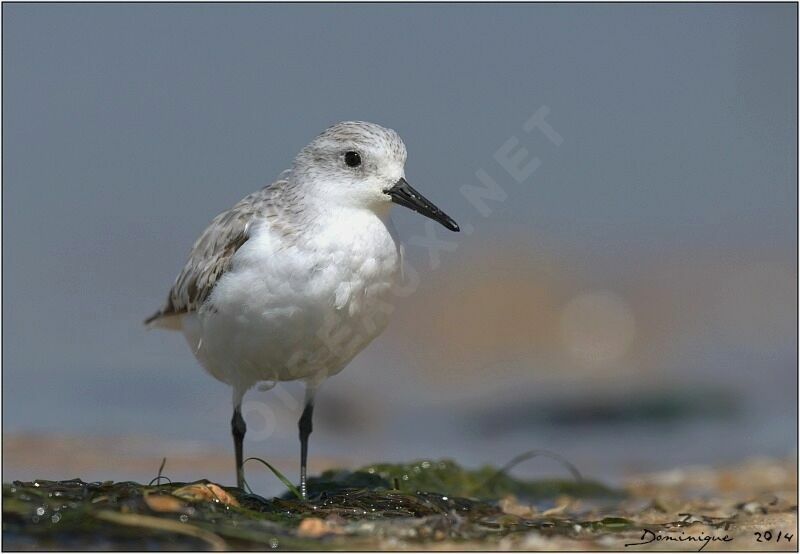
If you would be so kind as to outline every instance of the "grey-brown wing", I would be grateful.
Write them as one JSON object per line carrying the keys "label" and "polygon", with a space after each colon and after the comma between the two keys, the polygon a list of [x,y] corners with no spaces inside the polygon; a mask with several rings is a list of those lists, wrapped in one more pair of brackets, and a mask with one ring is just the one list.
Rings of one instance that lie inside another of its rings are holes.
{"label": "grey-brown wing", "polygon": [[167,301],[162,309],[144,321],[149,324],[162,318],[195,311],[204,303],[220,278],[231,266],[234,254],[247,241],[252,222],[262,215],[268,203],[268,187],[246,197],[230,209],[216,216],[194,244],[187,262],[171,288]]}

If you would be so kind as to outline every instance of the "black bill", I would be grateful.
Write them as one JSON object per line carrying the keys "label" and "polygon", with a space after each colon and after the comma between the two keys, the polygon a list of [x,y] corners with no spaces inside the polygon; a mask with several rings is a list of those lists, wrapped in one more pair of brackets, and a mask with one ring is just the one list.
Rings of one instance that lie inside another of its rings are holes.
{"label": "black bill", "polygon": [[385,192],[391,196],[393,202],[408,208],[438,222],[451,231],[458,232],[460,229],[457,223],[416,190],[402,177],[393,187]]}

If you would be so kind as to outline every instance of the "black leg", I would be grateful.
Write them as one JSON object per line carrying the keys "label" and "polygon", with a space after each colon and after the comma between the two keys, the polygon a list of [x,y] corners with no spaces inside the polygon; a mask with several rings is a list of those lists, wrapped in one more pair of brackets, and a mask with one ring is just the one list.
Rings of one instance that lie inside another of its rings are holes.
{"label": "black leg", "polygon": [[299,434],[301,445],[300,493],[305,501],[307,498],[307,466],[308,438],[312,431],[313,399],[309,399],[306,403],[305,407],[299,420]]}
{"label": "black leg", "polygon": [[244,489],[243,457],[243,442],[246,431],[246,424],[241,414],[240,407],[236,406],[233,413],[233,417],[231,423],[234,442],[236,465],[236,469],[237,487]]}

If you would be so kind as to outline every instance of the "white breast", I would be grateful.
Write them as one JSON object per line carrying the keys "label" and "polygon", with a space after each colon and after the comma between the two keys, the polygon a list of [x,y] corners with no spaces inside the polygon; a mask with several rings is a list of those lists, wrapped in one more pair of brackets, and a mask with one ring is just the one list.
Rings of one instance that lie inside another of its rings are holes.
{"label": "white breast", "polygon": [[235,255],[232,269],[222,277],[206,303],[198,313],[185,317],[184,334],[204,367],[219,380],[245,389],[260,381],[277,381],[301,379],[316,381],[338,372],[385,328],[392,309],[392,293],[401,265],[398,246],[384,221],[370,211],[354,210],[320,222],[302,238],[285,237],[265,225],[253,229],[251,237]]}

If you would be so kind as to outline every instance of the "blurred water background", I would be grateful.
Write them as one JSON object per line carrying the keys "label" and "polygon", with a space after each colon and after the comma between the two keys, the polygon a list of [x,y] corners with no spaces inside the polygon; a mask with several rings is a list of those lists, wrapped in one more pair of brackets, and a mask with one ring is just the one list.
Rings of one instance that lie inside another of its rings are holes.
{"label": "blurred water background", "polygon": [[[146,331],[140,322],[161,304],[194,239],[215,215],[276,176],[315,134],[338,120],[364,119],[395,128],[408,144],[407,178],[468,230],[457,236],[434,232],[449,244],[431,251],[423,218],[397,209],[394,216],[419,282],[399,305],[388,331],[320,390],[311,445],[312,468],[449,456],[466,465],[499,464],[530,448],[554,450],[590,475],[614,481],[624,474],[691,464],[718,464],[761,456],[797,455],[797,219],[796,4],[576,5],[155,5],[3,4],[3,479],[62,478],[150,480],[164,455],[172,479],[233,481],[229,389],[201,372],[180,335]],[[301,388],[291,385],[248,394],[246,452],[272,460],[290,475],[296,474]],[[531,175],[517,180],[496,161],[503,147],[540,161]],[[558,463],[541,459],[514,470],[521,475],[565,475]],[[463,193],[463,187],[481,187],[481,170],[504,191],[487,198]],[[540,109],[562,142],[524,124]],[[249,481],[261,491],[278,491],[274,480],[253,466]]]}

